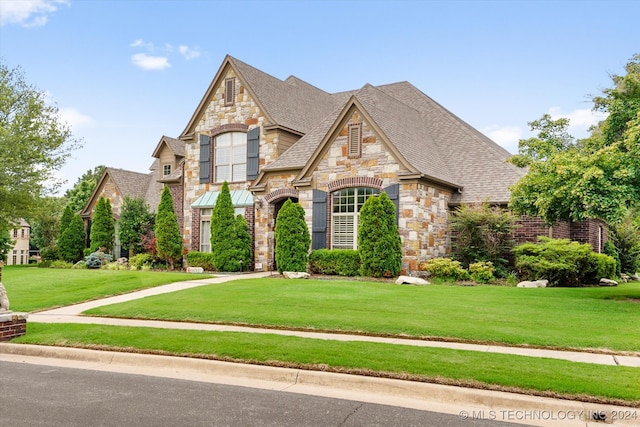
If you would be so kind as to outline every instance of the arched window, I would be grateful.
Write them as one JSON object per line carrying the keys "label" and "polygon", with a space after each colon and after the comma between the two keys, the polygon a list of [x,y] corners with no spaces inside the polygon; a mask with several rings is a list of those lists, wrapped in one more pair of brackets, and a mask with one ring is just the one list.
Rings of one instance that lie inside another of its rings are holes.
{"label": "arched window", "polygon": [[331,243],[332,249],[357,249],[357,237],[359,212],[369,196],[380,194],[379,190],[374,188],[364,187],[354,187],[352,188],[346,188],[332,193]]}
{"label": "arched window", "polygon": [[216,136],[214,139],[214,166],[215,182],[221,182],[225,181],[232,182],[246,181],[247,153],[247,134],[242,132],[228,132]]}

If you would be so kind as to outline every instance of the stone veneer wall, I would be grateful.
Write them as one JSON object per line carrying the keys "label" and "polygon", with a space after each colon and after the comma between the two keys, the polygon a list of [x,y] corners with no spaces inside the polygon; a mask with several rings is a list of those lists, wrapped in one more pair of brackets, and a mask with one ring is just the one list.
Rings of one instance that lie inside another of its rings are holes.
{"label": "stone veneer wall", "polygon": [[[400,210],[398,223],[403,247],[403,260],[402,269],[404,273],[418,270],[421,263],[432,257],[444,256],[450,252],[450,238],[448,232],[448,202],[452,193],[418,181],[400,182],[399,202]],[[374,178],[381,183],[380,189],[399,182],[398,173],[402,171],[401,165],[367,123],[362,122],[362,155],[358,158],[348,157],[348,123],[344,125],[335,140],[320,160],[313,173],[314,188],[329,192],[327,201],[328,219],[327,224],[328,232],[327,247],[330,247],[330,213],[332,209],[329,189],[334,181],[359,177],[361,182]],[[305,210],[306,221],[310,231],[312,224],[312,188],[301,188],[299,194],[299,202]],[[361,119],[356,111],[348,121],[350,123],[360,123]]]}
{"label": "stone veneer wall", "polygon": [[[185,162],[183,212],[183,240],[189,250],[199,250],[199,220],[194,224],[196,215],[192,212],[191,205],[199,196],[208,191],[220,191],[222,183],[199,183],[199,145],[198,134],[205,134],[209,135],[212,130],[227,125],[239,124],[246,125],[250,130],[256,126],[262,126],[259,159],[260,167],[270,163],[277,158],[278,132],[274,131],[265,132],[264,128],[265,120],[264,116],[256,102],[252,99],[248,91],[234,73],[232,68],[228,68],[219,81],[223,83],[216,88],[204,113],[197,125],[195,131],[196,135],[193,141],[189,142],[185,145]],[[225,107],[224,98],[224,82],[225,78],[235,78],[235,104]],[[250,182],[235,182],[229,184],[230,190],[246,190],[249,186]]]}

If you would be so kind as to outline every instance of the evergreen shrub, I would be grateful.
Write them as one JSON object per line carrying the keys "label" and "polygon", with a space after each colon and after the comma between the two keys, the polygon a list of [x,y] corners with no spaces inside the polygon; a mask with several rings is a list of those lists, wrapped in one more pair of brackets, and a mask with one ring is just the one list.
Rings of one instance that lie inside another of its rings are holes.
{"label": "evergreen shrub", "polygon": [[311,273],[331,275],[350,276],[358,276],[361,264],[360,256],[357,250],[350,250],[336,249],[332,250],[326,249],[319,249],[311,252],[309,256],[309,268]]}
{"label": "evergreen shrub", "polygon": [[[523,280],[534,280],[545,279],[549,281],[550,286],[579,286],[596,283],[603,277],[613,277],[615,273],[615,260],[610,256],[603,254],[594,254],[589,244],[582,244],[565,239],[553,239],[545,237],[539,237],[537,243],[529,242],[514,247],[516,269]],[[606,274],[606,276],[596,277],[601,274]]]}
{"label": "evergreen shrub", "polygon": [[285,271],[302,272],[306,272],[309,249],[311,242],[310,234],[305,219],[305,213],[303,208],[298,203],[294,203],[289,198],[283,205],[278,214],[276,221],[275,235],[276,241],[275,254],[277,269],[280,273]]}
{"label": "evergreen shrub", "polygon": [[402,259],[402,250],[401,241],[396,221],[396,207],[384,191],[379,195],[375,195],[368,198],[360,210],[358,233],[358,249],[361,261],[361,272],[362,276],[381,277],[393,277],[398,275],[401,269]]}
{"label": "evergreen shrub", "polygon": [[459,261],[448,258],[433,258],[422,264],[422,270],[429,272],[432,276],[447,280],[457,281],[462,280],[468,280],[470,276],[469,272],[465,269]]}
{"label": "evergreen shrub", "polygon": [[202,267],[206,271],[215,271],[214,257],[212,253],[201,252],[197,251],[192,251],[187,253],[186,257],[188,266],[193,267]]}
{"label": "evergreen shrub", "polygon": [[153,255],[146,253],[141,253],[133,256],[129,258],[129,264],[132,269],[137,270],[148,269],[152,267],[154,260]]}
{"label": "evergreen shrub", "polygon": [[479,283],[484,283],[484,284],[492,282],[495,278],[494,274],[495,272],[495,268],[492,262],[488,261],[484,262],[479,262],[473,263],[469,265],[469,269],[470,275],[472,280]]}

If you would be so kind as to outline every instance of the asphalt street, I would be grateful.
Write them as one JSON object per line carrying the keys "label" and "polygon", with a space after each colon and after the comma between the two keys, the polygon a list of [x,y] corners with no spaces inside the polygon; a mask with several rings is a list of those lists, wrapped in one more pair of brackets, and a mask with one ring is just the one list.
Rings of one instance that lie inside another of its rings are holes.
{"label": "asphalt street", "polygon": [[244,387],[184,380],[23,363],[0,362],[0,424],[5,427],[135,426],[140,427],[177,426],[417,426],[463,426],[467,427],[509,426],[514,424],[489,420],[463,419],[459,416],[355,401]]}

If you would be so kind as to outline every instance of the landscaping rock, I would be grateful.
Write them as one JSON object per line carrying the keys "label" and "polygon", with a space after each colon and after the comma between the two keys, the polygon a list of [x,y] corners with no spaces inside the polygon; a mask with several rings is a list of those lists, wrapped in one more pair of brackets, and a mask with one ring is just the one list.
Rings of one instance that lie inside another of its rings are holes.
{"label": "landscaping rock", "polygon": [[517,287],[522,288],[546,288],[548,284],[548,280],[539,280],[535,281],[523,281],[517,284]]}
{"label": "landscaping rock", "polygon": [[186,271],[188,272],[186,273],[204,273],[204,269],[201,267],[187,267]]}
{"label": "landscaping rock", "polygon": [[640,277],[637,272],[636,274],[631,275],[631,279],[633,279],[635,281],[640,281]]}
{"label": "landscaping rock", "polygon": [[292,279],[300,279],[300,278],[304,279],[308,279],[310,276],[310,274],[305,272],[288,272],[286,271],[282,273],[285,278]]}
{"label": "landscaping rock", "polygon": [[602,286],[618,286],[618,282],[615,281],[610,279],[605,278],[601,278],[599,283],[601,287]]}
{"label": "landscaping rock", "polygon": [[428,285],[431,283],[419,277],[404,276],[403,274],[403,276],[399,276],[397,280],[394,282],[397,284],[404,284],[423,285]]}

